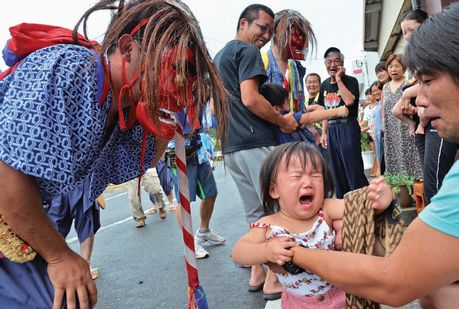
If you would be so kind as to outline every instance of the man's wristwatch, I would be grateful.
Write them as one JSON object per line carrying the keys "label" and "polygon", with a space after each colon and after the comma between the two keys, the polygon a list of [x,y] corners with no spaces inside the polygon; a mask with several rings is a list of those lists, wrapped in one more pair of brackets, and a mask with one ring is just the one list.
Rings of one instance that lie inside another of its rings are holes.
{"label": "man's wristwatch", "polygon": [[287,272],[293,275],[296,275],[301,273],[305,271],[304,269],[291,262],[288,262],[284,264],[283,267]]}
{"label": "man's wristwatch", "polygon": [[[304,269],[295,264],[291,262],[288,262],[284,264],[283,267],[287,272],[293,275],[296,275],[301,273],[305,271]],[[299,245],[303,247],[305,246]],[[288,249],[290,249],[289,247]]]}
{"label": "man's wristwatch", "polygon": [[393,224],[400,220],[399,216],[401,215],[402,209],[400,205],[400,195],[397,195],[395,200],[392,200],[391,204],[389,206],[383,213],[383,214],[386,218],[388,224]]}

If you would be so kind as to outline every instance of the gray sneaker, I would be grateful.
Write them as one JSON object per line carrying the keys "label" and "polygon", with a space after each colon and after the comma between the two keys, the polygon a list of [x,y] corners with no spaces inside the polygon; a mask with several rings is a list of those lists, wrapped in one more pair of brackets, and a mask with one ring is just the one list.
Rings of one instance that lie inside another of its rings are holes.
{"label": "gray sneaker", "polygon": [[196,259],[202,259],[207,258],[209,257],[209,253],[199,244],[195,242],[195,251]]}
{"label": "gray sneaker", "polygon": [[195,237],[195,243],[197,243],[201,244],[207,241],[209,244],[214,245],[219,245],[224,243],[225,242],[225,238],[216,234],[213,230],[209,229],[209,231],[205,233],[201,233],[198,228],[196,232]]}

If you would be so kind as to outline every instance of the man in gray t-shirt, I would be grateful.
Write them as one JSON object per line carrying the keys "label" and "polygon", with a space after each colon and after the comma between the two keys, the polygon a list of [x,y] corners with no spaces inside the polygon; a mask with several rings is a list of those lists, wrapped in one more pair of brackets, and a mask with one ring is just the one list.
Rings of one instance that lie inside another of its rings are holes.
{"label": "man in gray t-shirt", "polygon": [[[238,21],[237,31],[235,39],[227,43],[224,48],[217,53],[215,61],[224,84],[230,95],[230,108],[229,131],[224,153],[226,165],[237,186],[243,202],[247,223],[254,223],[263,216],[262,202],[259,185],[259,176],[261,164],[266,156],[276,144],[273,126],[278,126],[286,133],[292,132],[298,125],[292,113],[283,116],[276,112],[271,105],[258,91],[258,87],[267,80],[267,78],[259,49],[269,42],[273,33],[274,15],[271,9],[263,5],[254,4],[247,7],[241,14]],[[277,281],[275,275],[269,272],[264,287],[265,275],[262,265],[253,266],[249,287],[250,291],[264,290],[264,299],[273,299],[280,297],[280,285]]]}

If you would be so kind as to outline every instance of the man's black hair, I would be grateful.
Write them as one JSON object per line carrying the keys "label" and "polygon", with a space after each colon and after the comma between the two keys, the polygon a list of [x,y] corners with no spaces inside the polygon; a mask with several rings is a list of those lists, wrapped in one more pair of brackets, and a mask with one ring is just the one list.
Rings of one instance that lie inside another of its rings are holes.
{"label": "man's black hair", "polygon": [[271,103],[272,106],[277,106],[282,107],[286,98],[288,98],[289,94],[287,90],[280,85],[267,82],[268,83],[265,83],[259,87],[259,92],[267,101]]}
{"label": "man's black hair", "polygon": [[247,20],[250,25],[255,19],[259,18],[259,11],[263,11],[274,19],[275,15],[273,11],[268,7],[264,5],[260,4],[253,4],[251,5],[250,5],[244,9],[239,17],[237,24],[237,32],[238,30],[239,32],[240,22],[243,18]]}
{"label": "man's black hair", "polygon": [[338,48],[334,47],[332,47],[328,48],[325,52],[324,57],[325,60],[327,58],[330,53],[334,53],[341,54],[341,52]]}

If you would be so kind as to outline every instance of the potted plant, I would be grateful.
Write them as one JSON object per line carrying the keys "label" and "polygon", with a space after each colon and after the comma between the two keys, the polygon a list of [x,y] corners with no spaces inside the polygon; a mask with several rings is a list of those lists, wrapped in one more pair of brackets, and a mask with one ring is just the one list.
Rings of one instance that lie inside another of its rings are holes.
{"label": "potted plant", "polygon": [[409,175],[405,173],[399,173],[395,174],[391,174],[385,175],[385,182],[391,186],[393,190],[396,195],[400,195],[400,206],[403,208],[410,207],[412,204],[412,198],[411,198],[413,191],[413,184],[416,179],[416,177]]}
{"label": "potted plant", "polygon": [[364,169],[371,169],[373,165],[374,155],[374,153],[371,148],[369,134],[366,132],[361,132],[361,140],[360,138],[361,144],[361,149],[362,157],[364,165]]}

